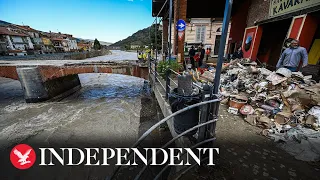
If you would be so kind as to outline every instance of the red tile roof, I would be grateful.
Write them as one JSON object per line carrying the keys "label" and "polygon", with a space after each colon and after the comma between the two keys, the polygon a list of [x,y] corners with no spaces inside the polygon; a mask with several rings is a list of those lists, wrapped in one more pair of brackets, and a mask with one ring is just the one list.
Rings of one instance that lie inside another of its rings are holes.
{"label": "red tile roof", "polygon": [[0,35],[5,35],[20,36],[29,36],[27,35],[22,33],[18,33],[13,31],[8,30],[7,27],[0,27]]}
{"label": "red tile roof", "polygon": [[30,32],[38,32],[38,31],[34,29],[29,26],[26,26],[16,25],[14,26],[18,26],[17,27]]}
{"label": "red tile roof", "polygon": [[15,53],[24,52],[22,50],[8,50],[9,53]]}
{"label": "red tile roof", "polygon": [[57,41],[61,41],[65,39],[59,38],[51,38],[51,40]]}

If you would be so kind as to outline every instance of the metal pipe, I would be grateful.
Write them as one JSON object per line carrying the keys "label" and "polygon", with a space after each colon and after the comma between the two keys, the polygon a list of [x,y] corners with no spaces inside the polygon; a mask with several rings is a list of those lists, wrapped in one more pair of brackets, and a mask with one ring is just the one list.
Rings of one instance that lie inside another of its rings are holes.
{"label": "metal pipe", "polygon": [[[141,142],[143,140],[154,130],[162,124],[164,123],[173,117],[184,112],[194,108],[205,104],[212,103],[220,101],[219,99],[215,99],[213,100],[212,100],[191,105],[173,113],[155,124],[144,133],[131,148],[134,148],[138,146]],[[114,176],[118,171],[120,167],[121,166],[117,166],[115,170],[110,179],[112,179]],[[130,156],[131,152],[127,155]]]}
{"label": "metal pipe", "polygon": [[[155,72],[157,68],[158,56],[158,49],[157,40],[158,42],[157,35],[158,27],[157,16],[156,18],[156,23],[155,38],[155,48],[156,46],[155,50],[156,48],[155,57]],[[156,78],[156,75],[155,76]]]}
{"label": "metal pipe", "polygon": [[[218,60],[216,68],[216,72],[214,78],[214,83],[213,94],[218,94],[218,90],[220,85],[220,78],[222,66],[222,64],[224,60],[224,52],[226,41],[228,30],[230,20],[232,4],[233,4],[233,0],[226,0],[224,14],[222,30],[222,33],[219,48]],[[220,103],[214,103],[213,106],[213,114],[214,118],[218,116],[219,104]],[[213,124],[212,129],[213,132],[215,128],[215,124]]]}
{"label": "metal pipe", "polygon": [[166,74],[166,94],[165,95],[166,99],[168,99],[168,95],[170,91],[170,81],[169,77],[171,73],[170,72],[172,71],[168,70],[167,69],[165,76]]}
{"label": "metal pipe", "polygon": [[181,75],[180,74],[172,69],[168,69],[170,70],[175,74],[177,75]]}
{"label": "metal pipe", "polygon": [[193,82],[192,84],[197,87],[201,89],[203,89],[202,86],[198,85],[198,84]]}
{"label": "metal pipe", "polygon": [[166,0],[158,13],[156,17],[160,17],[159,16],[166,4],[168,0]]}
{"label": "metal pipe", "polygon": [[165,92],[166,89],[159,79],[158,78],[157,76],[156,79],[157,79],[159,83],[162,87],[164,90]]}
{"label": "metal pipe", "polygon": [[168,42],[169,46],[167,47],[169,47],[168,51],[169,61],[171,57],[172,42],[171,44],[172,29],[172,13],[173,5],[172,1],[174,0],[169,0],[169,30],[167,31],[169,31],[168,35],[169,33]]}
{"label": "metal pipe", "polygon": [[[167,147],[176,140],[182,136],[200,127],[207,125],[211,123],[213,123],[217,121],[217,119],[212,119],[214,120],[211,120],[207,122],[200,124],[189,129],[178,135],[172,139],[163,146],[161,148],[163,149]],[[138,180],[148,166],[149,165],[145,165],[143,168],[135,178],[135,180]],[[147,164],[151,162],[152,159],[151,158],[149,159]],[[156,155],[159,154],[160,151],[157,151]]]}
{"label": "metal pipe", "polygon": [[212,103],[221,101],[218,99],[213,99],[213,100],[202,102],[195,104],[189,106],[173,113],[160,121],[154,125],[143,134],[137,141],[133,146],[134,147],[135,147],[144,139],[155,129],[163,123],[170,119],[171,118],[177,115],[194,108],[202,105]]}
{"label": "metal pipe", "polygon": [[169,78],[177,87],[178,85],[173,79]]}
{"label": "metal pipe", "polygon": [[158,49],[157,42],[158,41],[157,37],[158,25],[157,18],[156,16],[156,21],[155,26],[156,24],[155,29],[155,50],[156,48],[155,57],[156,57],[155,60],[156,58],[155,65],[157,62],[157,54],[158,50],[156,49]]}
{"label": "metal pipe", "polygon": [[226,41],[228,30],[230,19],[233,0],[226,0],[223,22],[222,31],[219,48],[218,61],[216,68],[216,72],[214,78],[214,88],[213,92],[214,94],[218,94],[218,90],[220,83],[220,78],[222,66],[222,64],[224,60],[223,55],[224,57],[224,52]]}

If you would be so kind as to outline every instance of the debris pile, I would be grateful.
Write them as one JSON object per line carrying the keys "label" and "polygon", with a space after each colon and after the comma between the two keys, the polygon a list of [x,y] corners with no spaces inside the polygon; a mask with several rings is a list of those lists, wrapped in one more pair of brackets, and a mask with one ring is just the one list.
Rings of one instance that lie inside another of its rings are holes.
{"label": "debris pile", "polygon": [[[320,160],[320,155],[320,84],[312,80],[312,76],[305,76],[300,72],[292,72],[285,68],[280,68],[275,73],[265,68],[258,68],[256,62],[252,62],[248,59],[236,59],[223,67],[223,72],[221,75],[221,80],[220,93],[224,99],[223,102],[229,105],[228,113],[238,114],[244,117],[245,121],[252,125],[257,126],[263,129],[261,133],[266,136],[271,137],[276,141],[292,142],[293,141],[301,145],[303,144],[307,146],[312,141],[314,146],[319,147],[318,149],[308,146],[309,150],[317,156],[303,157],[302,160]],[[214,72],[210,71],[202,73],[201,77],[212,82],[208,77],[213,77]],[[303,151],[308,151],[306,146]]]}

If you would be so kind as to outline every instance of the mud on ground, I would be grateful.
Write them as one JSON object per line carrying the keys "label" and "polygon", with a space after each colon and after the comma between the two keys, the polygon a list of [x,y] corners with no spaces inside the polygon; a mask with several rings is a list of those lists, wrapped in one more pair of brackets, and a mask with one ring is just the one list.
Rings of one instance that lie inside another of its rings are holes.
{"label": "mud on ground", "polygon": [[320,162],[305,162],[298,160],[283,150],[278,147],[276,143],[264,136],[260,135],[261,129],[250,125],[244,121],[242,117],[227,113],[227,105],[220,105],[219,118],[216,129],[217,139],[215,147],[220,147],[220,154],[215,158],[216,166],[212,167],[204,167],[196,168],[183,176],[181,179],[187,180],[192,179],[192,180],[217,179],[281,179],[319,179],[320,169]]}

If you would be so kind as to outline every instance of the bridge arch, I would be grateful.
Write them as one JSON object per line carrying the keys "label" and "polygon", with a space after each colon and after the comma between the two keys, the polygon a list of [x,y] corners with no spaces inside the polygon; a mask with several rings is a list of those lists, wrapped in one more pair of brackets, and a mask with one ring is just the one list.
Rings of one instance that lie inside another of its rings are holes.
{"label": "bridge arch", "polygon": [[39,102],[43,101],[60,96],[64,96],[77,90],[81,87],[81,83],[79,79],[78,74],[89,73],[103,73],[120,74],[138,77],[140,78],[147,79],[148,77],[148,66],[143,64],[137,63],[135,61],[131,62],[117,62],[85,63],[81,63],[58,65],[48,65],[26,66],[0,66],[0,77],[5,77],[17,80],[19,80],[24,91],[26,102]]}

